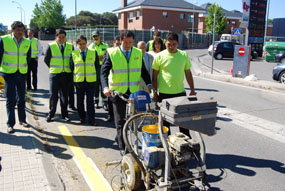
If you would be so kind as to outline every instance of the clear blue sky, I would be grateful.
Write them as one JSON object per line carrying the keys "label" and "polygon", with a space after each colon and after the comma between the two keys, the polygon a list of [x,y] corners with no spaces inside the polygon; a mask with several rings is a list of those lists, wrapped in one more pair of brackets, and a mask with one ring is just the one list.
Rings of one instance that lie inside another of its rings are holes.
{"label": "clear blue sky", "polygon": [[[87,10],[94,13],[94,12],[98,13],[109,12],[121,6],[121,0],[77,0],[77,10],[78,14],[81,10]],[[8,25],[9,29],[12,22],[16,20],[21,20],[20,13],[20,9],[16,8],[19,6],[15,3],[12,3],[12,0],[0,0],[0,23],[3,23],[4,25]],[[215,2],[227,10],[231,10],[235,9],[241,11],[242,9],[242,0],[185,0],[191,3],[198,1],[197,6],[208,2],[213,3]],[[284,7],[284,0],[270,0],[269,18],[285,18],[285,14],[282,10]],[[15,0],[22,5],[22,7],[25,12],[25,21],[28,26],[32,16],[32,12],[36,3],[40,4],[42,0]],[[65,14],[67,19],[75,14],[75,0],[60,0],[63,5],[63,14]],[[24,21],[24,12],[23,14],[23,23]],[[129,3],[133,0],[128,0]]]}

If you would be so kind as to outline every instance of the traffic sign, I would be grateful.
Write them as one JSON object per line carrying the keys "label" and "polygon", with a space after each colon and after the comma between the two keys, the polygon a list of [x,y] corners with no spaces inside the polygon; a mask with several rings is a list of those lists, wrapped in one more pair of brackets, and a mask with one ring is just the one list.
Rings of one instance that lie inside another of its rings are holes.
{"label": "traffic sign", "polygon": [[0,24],[0,32],[3,28],[3,24]]}
{"label": "traffic sign", "polygon": [[74,24],[78,25],[79,23],[74,21],[73,24]]}
{"label": "traffic sign", "polygon": [[234,33],[234,35],[239,36],[243,33],[242,32],[241,28],[235,28]]}
{"label": "traffic sign", "polygon": [[244,48],[240,48],[238,51],[238,53],[240,56],[244,56],[245,54],[245,49]]}

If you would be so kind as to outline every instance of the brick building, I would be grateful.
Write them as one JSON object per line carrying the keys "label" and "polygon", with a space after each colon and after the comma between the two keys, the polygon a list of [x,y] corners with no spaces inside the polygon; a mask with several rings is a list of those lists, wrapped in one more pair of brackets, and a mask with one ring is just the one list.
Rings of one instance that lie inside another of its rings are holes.
{"label": "brick building", "polygon": [[193,28],[197,31],[198,23],[198,15],[205,12],[205,10],[198,6],[196,6],[183,0],[137,0],[127,4],[127,0],[122,0],[121,7],[113,11],[114,13],[118,14],[118,29],[121,30],[127,29],[132,30],[134,29],[139,30],[148,30],[154,27],[160,30],[169,30],[177,32],[188,29],[192,29],[193,20],[194,20],[194,24]]}
{"label": "brick building", "polygon": [[[127,0],[121,0],[121,7],[112,11],[118,15],[118,29],[121,30],[149,30],[154,28],[161,30],[168,30],[180,33],[183,30],[191,31],[199,33],[206,33],[206,28],[205,19],[209,16],[208,9],[211,3],[202,4],[201,6],[196,6],[183,0],[136,0],[129,3]],[[227,28],[225,33],[232,34],[235,28],[239,28],[242,17],[242,13],[236,10],[230,11],[223,9],[224,14],[227,18]],[[272,25],[268,25],[268,30],[267,35],[271,36],[272,32]],[[245,29],[242,30],[245,32]]]}

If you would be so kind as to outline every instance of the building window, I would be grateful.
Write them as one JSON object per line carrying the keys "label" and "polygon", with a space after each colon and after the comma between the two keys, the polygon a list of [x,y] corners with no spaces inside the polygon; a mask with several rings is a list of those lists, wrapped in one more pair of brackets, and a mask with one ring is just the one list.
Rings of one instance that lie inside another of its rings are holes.
{"label": "building window", "polygon": [[121,19],[121,13],[118,14],[118,19]]}
{"label": "building window", "polygon": [[198,18],[198,24],[200,24],[201,20],[202,19]]}
{"label": "building window", "polygon": [[188,19],[187,19],[189,23],[192,23],[194,20],[194,15],[192,14],[188,14]]}
{"label": "building window", "polygon": [[235,25],[236,23],[236,21],[232,21],[232,25]]}
{"label": "building window", "polygon": [[230,23],[228,20],[227,22],[228,26]]}
{"label": "building window", "polygon": [[185,14],[184,13],[180,13],[180,19],[184,19],[185,18]]}
{"label": "building window", "polygon": [[136,11],[136,20],[138,20],[140,16],[140,11]]}
{"label": "building window", "polygon": [[130,12],[128,13],[129,23],[133,22],[133,12]]}
{"label": "building window", "polygon": [[163,12],[162,15],[163,18],[167,18],[168,17],[168,13],[167,12]]}

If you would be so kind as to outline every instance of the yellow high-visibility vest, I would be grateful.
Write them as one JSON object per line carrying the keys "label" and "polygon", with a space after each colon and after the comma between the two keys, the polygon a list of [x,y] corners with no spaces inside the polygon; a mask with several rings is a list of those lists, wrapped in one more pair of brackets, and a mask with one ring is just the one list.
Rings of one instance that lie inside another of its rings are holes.
{"label": "yellow high-visibility vest", "polygon": [[154,40],[150,40],[148,43],[148,51],[152,51],[153,50],[153,46]]}
{"label": "yellow high-visibility vest", "polygon": [[[106,54],[105,53],[105,51],[109,48],[108,44],[103,43],[102,42],[99,46],[94,43],[93,43],[88,47],[91,49],[95,49],[97,52],[98,56]],[[100,65],[102,65],[102,61],[100,61]]]}
{"label": "yellow high-visibility vest", "polygon": [[38,39],[37,38],[33,38],[33,40],[31,42],[31,58],[36,58],[39,52],[37,45]]}
{"label": "yellow high-visibility vest", "polygon": [[69,63],[70,54],[72,53],[72,44],[66,42],[64,50],[64,54],[62,55],[60,48],[57,42],[53,42],[49,44],[51,51],[52,56],[50,62],[50,73],[57,74],[58,74],[62,72],[71,73],[71,71]]}
{"label": "yellow high-visibility vest", "polygon": [[132,47],[131,56],[130,54],[129,64],[127,61],[124,55],[118,46],[117,48],[108,49],[107,50],[110,56],[110,58],[112,62],[112,68],[110,80],[110,88],[111,90],[115,90],[121,93],[126,93],[128,89],[129,89],[131,93],[133,93],[139,90],[139,86],[141,78],[142,60],[142,52],[141,50],[134,47]]}
{"label": "yellow high-visibility vest", "polygon": [[95,62],[96,58],[95,53],[96,51],[92,49],[87,49],[86,57],[85,62],[84,62],[82,57],[80,53],[80,50],[76,50],[72,52],[72,57],[74,64],[74,74],[73,81],[76,82],[82,82],[86,79],[87,82],[96,82],[96,75]]}
{"label": "yellow high-visibility vest", "polygon": [[4,52],[3,51],[2,61],[0,69],[0,72],[6,73],[10,74],[15,73],[19,70],[20,74],[26,74],[27,72],[27,54],[30,48],[30,40],[26,38],[23,38],[23,39],[19,47],[19,48],[11,35],[6,35],[1,37],[3,42]]}

